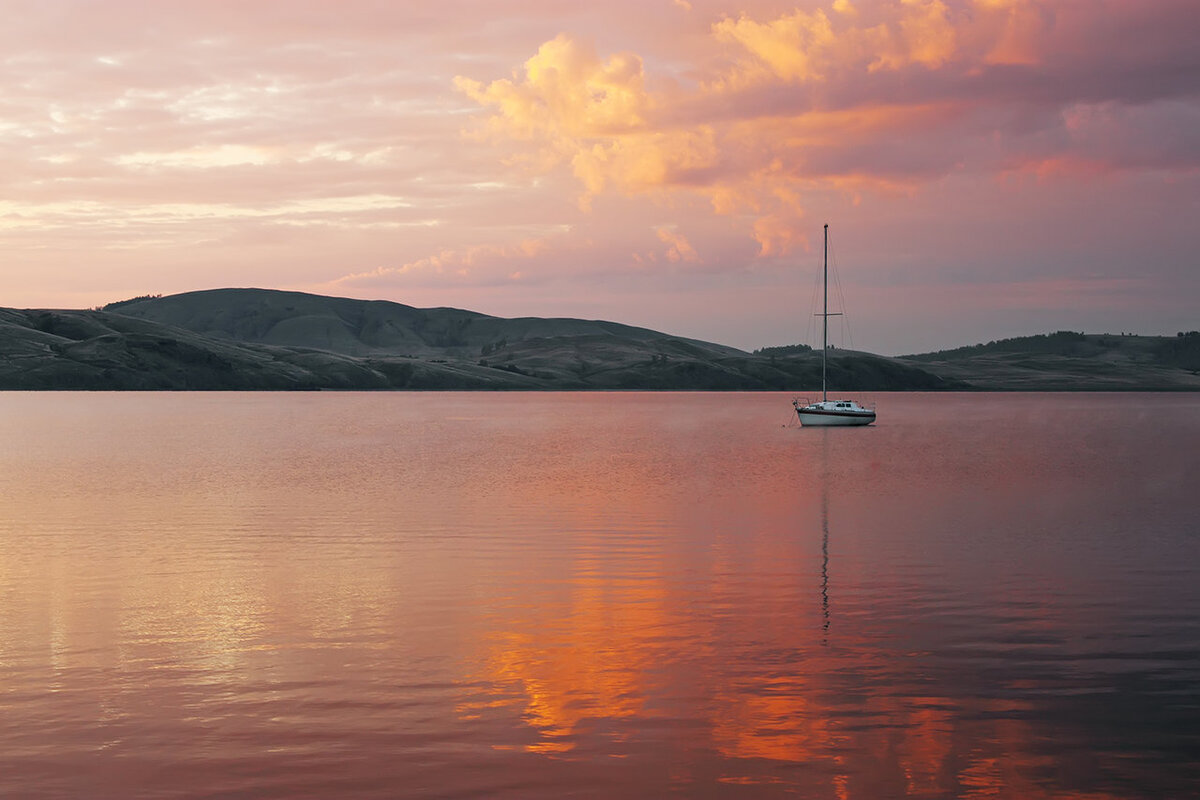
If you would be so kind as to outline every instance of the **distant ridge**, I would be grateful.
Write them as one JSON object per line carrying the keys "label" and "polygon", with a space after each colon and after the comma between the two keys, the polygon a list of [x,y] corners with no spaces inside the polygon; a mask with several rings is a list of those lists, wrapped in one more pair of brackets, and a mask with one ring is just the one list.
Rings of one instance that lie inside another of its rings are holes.
{"label": "distant ridge", "polygon": [[[809,351],[753,355],[735,348],[606,321],[559,318],[500,318],[455,308],[420,309],[393,302],[357,300],[267,289],[217,289],[162,297],[149,295],[114,303],[93,311],[0,309],[0,389],[472,389],[539,390],[636,389],[651,390],[802,390],[819,384],[819,359]],[[829,366],[846,389],[935,391],[965,387],[895,359],[840,351]]]}
{"label": "distant ridge", "polygon": [[930,353],[904,356],[901,360],[924,368],[947,379],[969,382],[975,389],[999,391],[1041,390],[1046,391],[1160,390],[1200,390],[1200,331],[1180,332],[1175,337],[1102,334],[1088,334],[1070,331],[1058,332],[1006,339]]}
{"label": "distant ridge", "polygon": [[[501,318],[454,308],[421,309],[389,301],[368,301],[266,289],[230,288],[163,296],[149,295],[112,303],[99,310],[0,309],[0,389],[217,389],[594,390],[726,390],[811,392],[820,385],[820,353],[801,345],[770,346],[751,354],[731,347],[607,321],[564,318]],[[844,391],[1037,390],[1200,390],[1200,332],[1171,337],[1114,336],[1061,332],[896,358],[843,350],[829,352],[829,381]]]}
{"label": "distant ridge", "polygon": [[357,356],[383,353],[423,357],[432,355],[478,358],[482,348],[510,342],[568,336],[612,336],[640,343],[671,339],[690,342],[715,355],[744,355],[739,349],[681,338],[646,329],[611,322],[561,318],[500,318],[470,311],[448,308],[420,309],[389,301],[369,301],[266,289],[217,289],[160,297],[145,297],[106,306],[105,310],[241,342],[310,348]]}

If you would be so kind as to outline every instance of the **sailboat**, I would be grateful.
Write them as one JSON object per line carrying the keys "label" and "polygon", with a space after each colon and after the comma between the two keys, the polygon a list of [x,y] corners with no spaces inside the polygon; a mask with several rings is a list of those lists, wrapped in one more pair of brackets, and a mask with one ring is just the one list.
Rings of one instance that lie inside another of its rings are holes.
{"label": "sailboat", "polygon": [[822,352],[822,398],[820,402],[809,403],[794,399],[793,404],[802,426],[860,426],[872,424],[876,419],[875,409],[864,407],[852,400],[829,400],[827,394],[826,370],[828,349],[828,317],[837,316],[842,312],[828,313],[828,232],[829,224],[824,224],[824,256],[823,279],[824,300],[823,311],[820,315],[823,319]]}

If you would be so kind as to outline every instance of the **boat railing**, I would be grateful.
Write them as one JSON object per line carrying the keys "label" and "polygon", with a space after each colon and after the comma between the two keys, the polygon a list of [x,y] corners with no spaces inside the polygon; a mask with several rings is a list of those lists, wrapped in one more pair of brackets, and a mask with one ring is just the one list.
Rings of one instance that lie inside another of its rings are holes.
{"label": "boat railing", "polygon": [[793,406],[798,409],[817,404],[819,402],[828,402],[832,403],[845,402],[853,403],[863,410],[876,411],[876,401],[872,400],[868,401],[863,401],[840,398],[833,398],[827,401],[812,400],[807,397],[793,396]]}

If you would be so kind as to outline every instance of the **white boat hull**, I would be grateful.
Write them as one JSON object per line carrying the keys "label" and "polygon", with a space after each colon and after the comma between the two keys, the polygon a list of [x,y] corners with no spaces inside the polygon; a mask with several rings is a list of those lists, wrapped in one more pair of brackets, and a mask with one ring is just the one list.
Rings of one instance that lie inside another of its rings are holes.
{"label": "white boat hull", "polygon": [[803,426],[863,426],[872,424],[877,417],[873,408],[865,407],[852,400],[825,400],[818,402],[803,404],[799,400],[792,402]]}
{"label": "white boat hull", "polygon": [[819,411],[808,411],[798,410],[798,416],[800,423],[804,426],[862,426],[869,425],[875,422],[876,416],[875,412],[857,413],[842,413]]}

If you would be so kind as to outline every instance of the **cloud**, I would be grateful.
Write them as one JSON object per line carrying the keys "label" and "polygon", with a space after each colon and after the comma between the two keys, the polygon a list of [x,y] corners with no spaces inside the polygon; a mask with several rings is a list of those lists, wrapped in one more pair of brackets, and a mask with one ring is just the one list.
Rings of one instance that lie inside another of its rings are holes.
{"label": "cloud", "polygon": [[762,23],[744,15],[736,20],[727,18],[713,25],[713,34],[717,41],[734,43],[744,50],[733,73],[721,79],[718,85],[738,87],[773,79],[789,82],[821,81],[838,72],[859,70],[900,69],[913,63],[936,69],[951,59],[957,50],[957,32],[948,18],[948,7],[940,0],[900,0],[869,26],[859,26],[852,23],[859,17],[858,9],[848,3],[833,3],[833,17],[820,8],[810,12],[799,10]]}
{"label": "cloud", "polygon": [[697,262],[701,260],[693,247],[683,234],[672,228],[665,226],[656,229],[656,233],[659,239],[668,245],[666,256],[667,260],[673,262],[683,261],[688,262]]}
{"label": "cloud", "polygon": [[713,25],[713,33],[718,41],[735,43],[753,58],[753,67],[741,66],[742,73],[731,81],[735,86],[773,77],[786,81],[803,81],[823,78],[838,40],[829,18],[822,9],[809,13],[799,10],[771,21],[759,22],[744,16],[736,20],[727,18]]}
{"label": "cloud", "polygon": [[948,6],[940,0],[901,0],[905,13],[899,24],[900,32],[906,46],[909,60],[930,68],[937,68],[949,61],[955,55],[957,47],[957,33],[953,24],[948,20]]}
{"label": "cloud", "polygon": [[[578,226],[565,226],[505,243],[482,242],[442,248],[395,265],[387,265],[343,275],[330,284],[339,291],[369,288],[491,287],[579,282],[601,284],[616,276],[634,279],[646,276],[646,269],[653,264],[661,275],[673,272],[692,274],[714,268],[704,262],[690,235],[677,223],[665,223],[648,226],[634,223],[645,214],[635,214],[614,233],[611,219]],[[718,260],[729,258],[729,248],[709,232],[700,231],[700,242],[709,243]]]}
{"label": "cloud", "polygon": [[495,107],[507,133],[528,138],[542,135],[557,139],[604,134],[614,135],[641,127],[644,123],[645,106],[648,100],[644,87],[643,65],[639,57],[630,53],[616,54],[602,61],[592,48],[564,34],[543,44],[523,65],[523,77],[519,80],[499,79],[486,85],[460,76],[455,78],[455,86],[482,105]]}
{"label": "cloud", "polygon": [[[1086,3],[1033,0],[887,0],[857,5],[839,0],[826,9],[796,10],[773,17],[725,17],[711,24],[709,51],[722,54],[689,82],[670,75],[648,75],[643,56],[626,52],[604,58],[582,40],[564,35],[546,43],[511,77],[486,83],[459,78],[457,87],[487,111],[485,127],[492,140],[519,140],[541,148],[543,169],[566,164],[581,187],[583,208],[601,193],[672,195],[685,192],[707,198],[716,214],[742,216],[763,257],[785,253],[802,242],[808,197],[832,187],[848,191],[915,191],[928,182],[959,171],[993,173],[1029,165],[1085,160],[1107,169],[1137,168],[1149,162],[1125,141],[1152,142],[1131,120],[1142,112],[1105,110],[1106,124],[1078,125],[1081,113],[1107,103],[1129,106],[1127,81],[1109,81],[1110,91],[1094,72],[1111,72],[1111,54],[1087,44],[1106,38],[1097,31],[1081,48],[1077,28],[1098,25],[1085,19]],[[1132,27],[1170,24],[1156,9],[1108,3]],[[1175,145],[1170,153],[1195,167],[1196,153]]]}
{"label": "cloud", "polygon": [[394,267],[380,267],[373,270],[345,275],[332,282],[341,287],[381,287],[423,285],[446,282],[469,282],[476,285],[508,281],[526,280],[528,276],[515,265],[527,265],[548,251],[550,244],[546,239],[527,239],[512,245],[475,245],[463,248],[446,248],[432,255],[416,259]]}
{"label": "cloud", "polygon": [[981,13],[994,15],[1002,20],[1000,34],[995,37],[993,46],[987,52],[983,60],[988,64],[1032,66],[1038,64],[1049,17],[1034,0],[976,0],[976,5]]}

